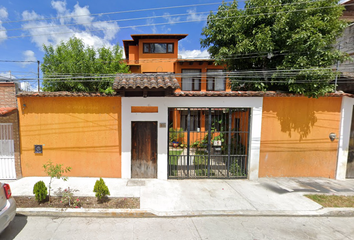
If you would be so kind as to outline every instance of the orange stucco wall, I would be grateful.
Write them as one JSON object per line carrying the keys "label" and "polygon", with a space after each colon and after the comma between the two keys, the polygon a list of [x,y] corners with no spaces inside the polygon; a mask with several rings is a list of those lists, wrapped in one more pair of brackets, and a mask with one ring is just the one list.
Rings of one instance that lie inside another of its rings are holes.
{"label": "orange stucco wall", "polygon": [[260,155],[259,177],[321,177],[334,178],[336,170],[338,141],[331,142],[328,135],[333,132],[339,136],[341,103],[342,99],[333,97],[324,97],[316,99],[301,97],[264,97],[263,102],[262,127]]}
{"label": "orange stucco wall", "polygon": [[132,61],[139,60],[139,50],[138,46],[129,46],[129,60]]}
{"label": "orange stucco wall", "polygon": [[[121,97],[22,97],[18,98],[20,122],[21,156],[23,176],[45,176],[42,165],[49,160],[55,163],[60,163],[73,168],[67,176],[88,177],[121,177]],[[34,145],[43,144],[43,154],[34,154]]]}
{"label": "orange stucco wall", "polygon": [[[176,39],[140,39],[139,42],[139,62],[141,65],[141,73],[158,72],[174,72],[174,63],[177,59],[178,49],[178,40]],[[155,53],[143,53],[143,44],[145,43],[174,43],[174,53],[163,53],[159,54]]]}

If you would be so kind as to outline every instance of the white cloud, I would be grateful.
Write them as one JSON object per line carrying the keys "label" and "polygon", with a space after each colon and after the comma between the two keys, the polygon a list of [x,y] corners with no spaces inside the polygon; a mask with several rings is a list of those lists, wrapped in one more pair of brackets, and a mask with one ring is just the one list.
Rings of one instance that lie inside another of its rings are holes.
{"label": "white cloud", "polygon": [[66,11],[66,1],[52,1],[51,4],[54,9],[57,10],[58,13],[65,13]]}
{"label": "white cloud", "polygon": [[[47,45],[51,44],[55,46],[59,44],[63,41],[65,42],[69,40],[69,38],[74,37],[80,38],[87,45],[96,48],[104,46],[109,47],[113,47],[113,45],[109,42],[114,39],[119,30],[119,25],[115,22],[111,22],[99,21],[90,15],[89,7],[87,6],[81,7],[78,1],[72,10],[67,8],[66,1],[52,1],[51,4],[53,8],[57,13],[57,17],[65,16],[65,18],[56,19],[44,21],[31,21],[21,24],[32,37],[32,41],[36,44],[38,48],[42,49],[43,44]],[[40,18],[44,18],[44,17],[34,12],[24,11],[21,16],[25,20]]]}
{"label": "white cloud", "polygon": [[0,19],[7,19],[8,15],[7,9],[4,7],[0,7]]}
{"label": "white cloud", "polygon": [[151,25],[151,27],[152,25],[151,30],[153,34],[157,33],[157,28],[155,24],[154,25],[154,20],[149,18],[148,20],[147,18],[147,25]]}
{"label": "white cloud", "polygon": [[181,50],[180,49],[179,54],[183,59],[209,59],[210,57],[210,55],[207,50],[202,50],[204,51],[198,50]]}
{"label": "white cloud", "polygon": [[74,10],[71,15],[77,17],[73,17],[75,23],[83,25],[90,26],[90,25],[94,19],[94,17],[89,16],[90,12],[88,8],[88,6],[82,7],[79,6],[79,3],[78,3],[74,6]]}
{"label": "white cloud", "polygon": [[[22,53],[24,57],[24,61],[37,61],[36,56],[35,58],[35,54],[34,52],[30,50],[27,50]],[[25,62],[21,64],[24,66],[31,64],[34,64],[30,62]]]}
{"label": "white cloud", "polygon": [[187,21],[201,21],[206,20],[207,15],[199,14],[196,13],[196,8],[192,9],[188,9],[187,12],[189,15],[187,17]]}
{"label": "white cloud", "polygon": [[164,13],[163,16],[164,19],[168,20],[169,25],[170,24],[173,24],[179,21],[180,19],[180,17],[173,17],[168,13]]}
{"label": "white cloud", "polygon": [[10,73],[12,72],[0,72],[0,79],[3,79],[1,77],[7,78],[6,79],[6,80],[9,79],[16,79],[16,77],[15,76]]}
{"label": "white cloud", "polygon": [[21,90],[21,91],[30,92],[37,92],[38,90],[37,86],[33,86],[36,85],[32,83],[32,84],[29,82],[21,82],[20,81],[19,86]]}
{"label": "white cloud", "polygon": [[7,9],[4,7],[0,7],[0,43],[6,40],[7,38],[7,33],[6,28],[2,26],[2,21],[3,19],[7,19],[8,15]]}
{"label": "white cloud", "polygon": [[1,20],[0,22],[0,44],[3,40],[4,42],[7,38],[7,33],[6,28],[3,27],[1,23]]}

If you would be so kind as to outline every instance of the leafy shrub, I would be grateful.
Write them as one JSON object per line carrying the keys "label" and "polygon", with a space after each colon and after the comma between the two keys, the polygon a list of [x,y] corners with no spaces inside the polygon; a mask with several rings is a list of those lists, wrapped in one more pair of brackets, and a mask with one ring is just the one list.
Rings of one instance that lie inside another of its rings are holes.
{"label": "leafy shrub", "polygon": [[33,194],[35,194],[35,199],[39,202],[40,202],[44,201],[47,197],[47,187],[46,187],[44,182],[42,181],[38,181],[34,186],[33,190]]}
{"label": "leafy shrub", "polygon": [[109,190],[104,181],[101,177],[99,181],[98,179],[95,184],[93,192],[97,193],[95,195],[99,201],[102,201],[102,198],[104,198],[108,195],[110,195],[110,194]]}
{"label": "leafy shrub", "polygon": [[243,170],[238,164],[237,162],[233,162],[230,166],[229,172],[234,176],[238,176],[241,177],[246,176],[246,174]]}

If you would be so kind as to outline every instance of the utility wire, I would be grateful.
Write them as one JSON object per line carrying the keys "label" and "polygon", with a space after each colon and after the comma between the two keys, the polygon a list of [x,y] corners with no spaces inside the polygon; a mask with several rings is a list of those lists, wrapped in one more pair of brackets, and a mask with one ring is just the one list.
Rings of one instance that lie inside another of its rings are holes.
{"label": "utility wire", "polygon": [[[29,19],[14,21],[5,21],[1,24],[8,23],[24,22],[31,21],[36,21],[55,20],[65,18],[83,17],[88,16],[99,16],[115,14],[128,13],[134,12],[151,11],[169,9],[177,8],[192,7],[221,4],[220,3],[222,2],[214,2],[216,3],[197,4],[185,5],[181,5],[165,7],[155,8],[143,9],[139,9],[123,11],[112,12],[104,13],[105,12],[98,13],[79,15],[67,15],[55,17],[47,18],[41,18]],[[299,2],[293,3],[289,3],[274,5],[263,6],[257,7],[252,7],[246,9],[256,9],[272,7],[285,6],[298,4],[302,4],[318,2],[327,1],[325,0],[319,0],[315,1]],[[342,6],[348,6],[352,4],[350,4],[342,4]],[[247,1],[245,0],[243,1],[237,1],[238,3],[245,2]],[[231,3],[234,1],[227,1],[229,2],[224,2],[227,3]]]}
{"label": "utility wire", "polygon": [[[147,19],[164,18],[167,16],[165,15],[160,15],[158,16],[153,16],[136,18],[120,19],[115,20],[99,21],[94,21],[82,23],[67,24],[55,25],[40,26],[34,27],[29,27],[10,29],[6,29],[0,30],[0,32],[5,31],[3,32],[22,30],[37,29],[46,28],[50,28],[68,26],[84,25],[88,24],[99,23],[104,23],[121,22],[126,21],[143,20]],[[298,2],[294,3],[275,5],[264,6],[258,7],[252,7],[246,9],[248,10],[252,9],[267,8],[281,6],[293,5],[295,4],[314,3],[311,1],[307,2],[298,3]],[[168,15],[168,17],[174,17],[179,16],[190,15],[190,13],[184,13],[180,14],[176,14]],[[231,9],[227,10],[218,10],[218,12],[226,12],[233,11],[236,9]],[[195,12],[195,14],[206,14],[211,12],[213,11],[210,11],[206,12]],[[316,2],[327,1],[325,0],[319,0]],[[83,15],[86,16],[88,15]]]}
{"label": "utility wire", "polygon": [[[214,20],[228,19],[235,18],[247,17],[256,16],[267,15],[283,13],[297,12],[314,10],[321,9],[325,9],[330,8],[337,7],[337,5],[333,5],[335,6],[331,6],[312,8],[300,9],[288,11],[276,11],[272,12],[247,15],[236,16],[226,17],[222,17],[210,19],[206,18],[202,20],[209,20],[211,21]],[[196,20],[176,21],[172,23],[170,22],[147,24],[129,26],[117,27],[120,29],[130,28],[134,28],[150,26],[155,26],[175,24],[184,23],[196,22],[200,22],[201,20]],[[30,35],[12,36],[1,38],[0,39],[22,38],[26,37],[43,36],[55,34],[64,34],[73,33],[73,31],[68,31],[64,32],[59,32],[47,33]],[[116,27],[113,28],[89,29],[82,30],[81,32],[94,32],[101,31],[114,30],[118,28]],[[347,4],[350,5],[354,5],[354,3],[352,4]]]}
{"label": "utility wire", "polygon": [[[71,15],[63,16],[48,18],[41,18],[29,19],[14,21],[5,21],[1,24],[10,23],[24,22],[31,21],[38,21],[51,20],[67,18],[79,17],[94,16],[99,16],[115,14],[128,13],[138,12],[149,11],[163,10],[168,9],[181,8],[192,7],[203,6],[220,4],[222,2],[216,2],[212,3],[194,4],[186,5],[182,5],[163,7],[156,8],[140,9],[129,10],[123,11],[111,12],[103,13],[105,12],[99,13],[88,14],[80,15]],[[241,2],[246,2],[244,1],[238,1]]]}

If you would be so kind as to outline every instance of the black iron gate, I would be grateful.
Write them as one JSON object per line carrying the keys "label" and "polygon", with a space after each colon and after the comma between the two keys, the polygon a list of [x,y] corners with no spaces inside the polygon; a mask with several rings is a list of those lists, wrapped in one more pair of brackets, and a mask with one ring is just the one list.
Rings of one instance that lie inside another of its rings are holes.
{"label": "black iron gate", "polygon": [[169,108],[169,125],[168,178],[247,178],[249,130],[250,124],[250,108]]}

